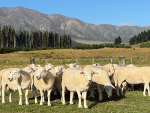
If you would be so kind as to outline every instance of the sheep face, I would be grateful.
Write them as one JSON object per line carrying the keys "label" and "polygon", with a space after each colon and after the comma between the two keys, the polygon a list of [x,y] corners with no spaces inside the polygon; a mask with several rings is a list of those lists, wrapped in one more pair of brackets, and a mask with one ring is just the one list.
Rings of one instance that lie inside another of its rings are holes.
{"label": "sheep face", "polygon": [[38,69],[36,73],[36,77],[38,80],[42,79],[46,74],[47,76],[48,70],[46,72],[46,69],[42,67],[38,68]]}
{"label": "sheep face", "polygon": [[51,63],[47,63],[45,67],[48,71],[49,70],[54,69],[54,67]]}
{"label": "sheep face", "polygon": [[53,69],[55,69],[56,75],[62,74],[62,68],[63,70],[62,66],[58,66]]}
{"label": "sheep face", "polygon": [[90,83],[92,82],[92,79],[94,72],[90,70],[87,71],[81,72],[80,73],[80,74],[84,74],[84,76],[87,82]]}
{"label": "sheep face", "polygon": [[11,71],[8,78],[9,81],[13,81],[19,78],[20,76],[20,71],[22,70],[18,69],[15,69]]}
{"label": "sheep face", "polygon": [[112,96],[112,88],[113,90],[114,86],[104,86],[104,88],[109,98],[113,97]]}
{"label": "sheep face", "polygon": [[70,64],[65,64],[70,67],[68,68],[72,68],[76,67],[76,63],[72,63]]}

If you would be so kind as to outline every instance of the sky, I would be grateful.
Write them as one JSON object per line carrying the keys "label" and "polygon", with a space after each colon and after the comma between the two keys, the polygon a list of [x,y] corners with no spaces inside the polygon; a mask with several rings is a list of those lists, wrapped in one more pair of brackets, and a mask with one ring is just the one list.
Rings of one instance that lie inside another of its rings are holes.
{"label": "sky", "polygon": [[40,13],[51,14],[60,14],[65,16],[79,19],[87,23],[98,25],[101,24],[110,24],[118,26],[126,25],[131,26],[142,26],[140,27],[150,26],[150,0],[1,0],[0,3],[0,7],[14,7],[21,6],[27,8],[36,10],[40,12]]}

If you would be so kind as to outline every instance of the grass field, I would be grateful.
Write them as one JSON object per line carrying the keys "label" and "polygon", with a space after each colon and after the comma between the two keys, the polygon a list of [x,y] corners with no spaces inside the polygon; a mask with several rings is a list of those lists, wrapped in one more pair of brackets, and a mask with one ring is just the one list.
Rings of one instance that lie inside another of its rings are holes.
{"label": "grass field", "polygon": [[[27,113],[33,112],[36,113],[47,113],[51,112],[58,113],[71,113],[69,112],[76,113],[82,112],[85,113],[126,113],[130,112],[145,113],[149,113],[150,111],[150,97],[148,96],[143,96],[141,91],[127,91],[124,97],[123,96],[121,97],[116,96],[115,90],[113,90],[113,96],[110,100],[104,93],[104,98],[102,102],[99,102],[98,100],[98,96],[96,93],[96,97],[95,99],[91,98],[88,94],[87,103],[90,109],[79,109],[78,106],[78,99],[76,94],[76,98],[74,100],[75,104],[74,105],[70,105],[69,102],[69,95],[67,95],[66,104],[68,105],[63,105],[60,100],[60,98],[61,97],[52,95],[51,98],[51,102],[52,106],[50,107],[47,106],[47,101],[45,102],[43,106],[41,106],[38,104],[34,104],[34,99],[29,97],[31,97],[31,93],[29,96],[28,94],[30,105],[26,106],[23,97],[23,106],[19,106],[18,103],[19,98],[18,97],[18,92],[13,92],[12,95],[12,103],[8,103],[7,99],[8,99],[7,91],[5,97],[6,103],[4,104],[0,103],[0,112],[3,113],[17,113],[15,112],[24,113],[22,112]],[[39,95],[38,102],[40,101],[40,97]],[[83,101],[82,104],[83,106]],[[0,100],[1,102],[1,98]]]}
{"label": "grass field", "polygon": [[[89,109],[78,109],[78,99],[76,94],[76,99],[74,100],[75,104],[70,106],[69,101],[69,94],[66,95],[66,101],[67,105],[62,105],[61,101],[60,100],[60,96],[54,96],[52,92],[51,102],[52,106],[50,107],[47,106],[47,101],[45,102],[43,106],[41,106],[38,104],[34,104],[34,99],[30,98],[31,96],[31,91],[28,96],[30,105],[26,106],[24,100],[25,100],[23,91],[23,106],[18,105],[19,101],[19,97],[18,92],[12,92],[12,103],[8,103],[8,94],[9,93],[5,92],[5,99],[6,103],[4,104],[0,103],[0,113],[14,113],[19,112],[28,113],[32,112],[37,113],[46,113],[50,112],[63,113],[71,113],[69,112],[76,113],[80,112],[87,113],[129,113],[127,112],[149,113],[150,111],[150,97],[148,96],[143,96],[143,92],[139,91],[127,91],[124,97],[120,97],[116,96],[116,93],[114,89],[113,91],[113,95],[111,99],[108,99],[108,98],[104,92],[104,98],[102,102],[98,102],[98,91],[95,99],[92,99],[88,93],[87,102]],[[110,59],[108,58],[119,58],[120,56],[124,56],[129,59],[126,60],[126,64],[130,64],[130,58],[135,58],[132,62],[138,66],[141,66],[150,65],[150,59],[143,60],[142,58],[150,57],[150,49],[142,48],[135,48],[135,51],[131,48],[126,49],[114,48],[104,48],[102,49],[84,50],[62,49],[37,51],[23,52],[25,51],[11,53],[7,54],[0,54],[0,68],[3,69],[13,67],[17,67],[21,68],[27,66],[28,63],[29,65],[29,58],[34,57],[36,61],[36,64],[41,64],[43,67],[45,64],[45,60],[48,59],[48,62],[51,63],[56,66],[57,65],[61,65],[61,64],[65,65],[67,63],[76,62],[76,58],[77,60],[78,58],[78,64],[82,66],[89,64],[93,64],[92,59],[95,58],[94,62],[97,62],[103,65],[110,63]],[[113,59],[113,63],[118,63],[118,59],[114,60]],[[40,95],[38,92],[38,103],[40,100]],[[98,60],[98,58],[105,58],[107,59]],[[60,59],[64,59],[62,61],[62,63]],[[1,98],[0,96],[0,102],[1,100],[2,102]],[[12,62],[10,61],[15,60]],[[6,61],[8,60],[9,62]],[[82,104],[83,106],[83,101]]]}

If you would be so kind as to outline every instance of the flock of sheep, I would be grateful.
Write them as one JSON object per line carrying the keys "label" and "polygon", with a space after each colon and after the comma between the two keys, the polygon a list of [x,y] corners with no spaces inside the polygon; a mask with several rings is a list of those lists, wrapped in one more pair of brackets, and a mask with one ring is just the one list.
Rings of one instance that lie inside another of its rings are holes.
{"label": "flock of sheep", "polygon": [[[11,98],[11,94],[12,90],[18,90],[20,99],[19,100],[19,105],[22,105],[22,89],[25,89],[25,104],[29,106],[28,97],[28,91],[31,87],[32,97],[35,97],[35,103],[38,103],[37,98],[37,90],[39,90],[41,95],[40,105],[43,105],[43,102],[45,102],[45,98],[49,99],[48,100],[48,106],[51,106],[50,99],[52,90],[54,91],[54,95],[59,91],[61,97],[61,101],[65,106],[65,95],[67,91],[70,91],[70,104],[74,104],[73,102],[74,92],[77,92],[79,100],[78,108],[82,108],[81,99],[84,99],[84,108],[88,108],[86,100],[87,92],[89,89],[91,97],[94,98],[95,89],[96,87],[99,93],[99,100],[100,102],[103,98],[103,91],[107,91],[106,92],[109,98],[112,96],[112,89],[116,89],[116,92],[118,96],[120,96],[119,92],[119,88],[122,96],[123,94],[123,87],[127,87],[127,83],[131,84],[135,84],[144,83],[144,90],[143,95],[146,96],[145,94],[146,88],[148,91],[149,97],[150,95],[149,89],[150,75],[150,67],[137,67],[131,64],[125,67],[120,67],[116,64],[108,64],[104,66],[100,66],[98,63],[91,65],[87,65],[83,68],[82,68],[74,63],[68,64],[66,65],[70,67],[66,69],[62,66],[58,66],[54,67],[52,64],[48,63],[43,67],[40,65],[31,64],[26,67],[22,69],[18,68],[14,68],[4,69],[0,71],[0,89],[1,89],[2,86],[2,95],[0,91],[0,94],[2,97],[2,103],[5,103],[5,91],[7,88],[8,94],[8,98],[9,102],[12,102]],[[115,82],[115,87],[112,85],[111,80],[113,77]]]}

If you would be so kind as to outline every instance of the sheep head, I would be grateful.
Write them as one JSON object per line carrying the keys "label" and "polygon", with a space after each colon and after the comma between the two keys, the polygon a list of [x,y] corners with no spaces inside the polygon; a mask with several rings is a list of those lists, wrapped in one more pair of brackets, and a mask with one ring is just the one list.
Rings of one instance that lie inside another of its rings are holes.
{"label": "sheep head", "polygon": [[13,81],[19,78],[20,76],[21,69],[17,68],[11,70],[9,75],[8,78],[9,81]]}
{"label": "sheep head", "polygon": [[109,98],[113,97],[112,96],[112,89],[114,88],[115,90],[115,87],[111,84],[109,85],[104,86],[104,88]]}
{"label": "sheep head", "polygon": [[38,80],[42,79],[43,77],[47,75],[48,72],[49,71],[42,67],[39,67],[36,72],[36,75],[35,75]]}

